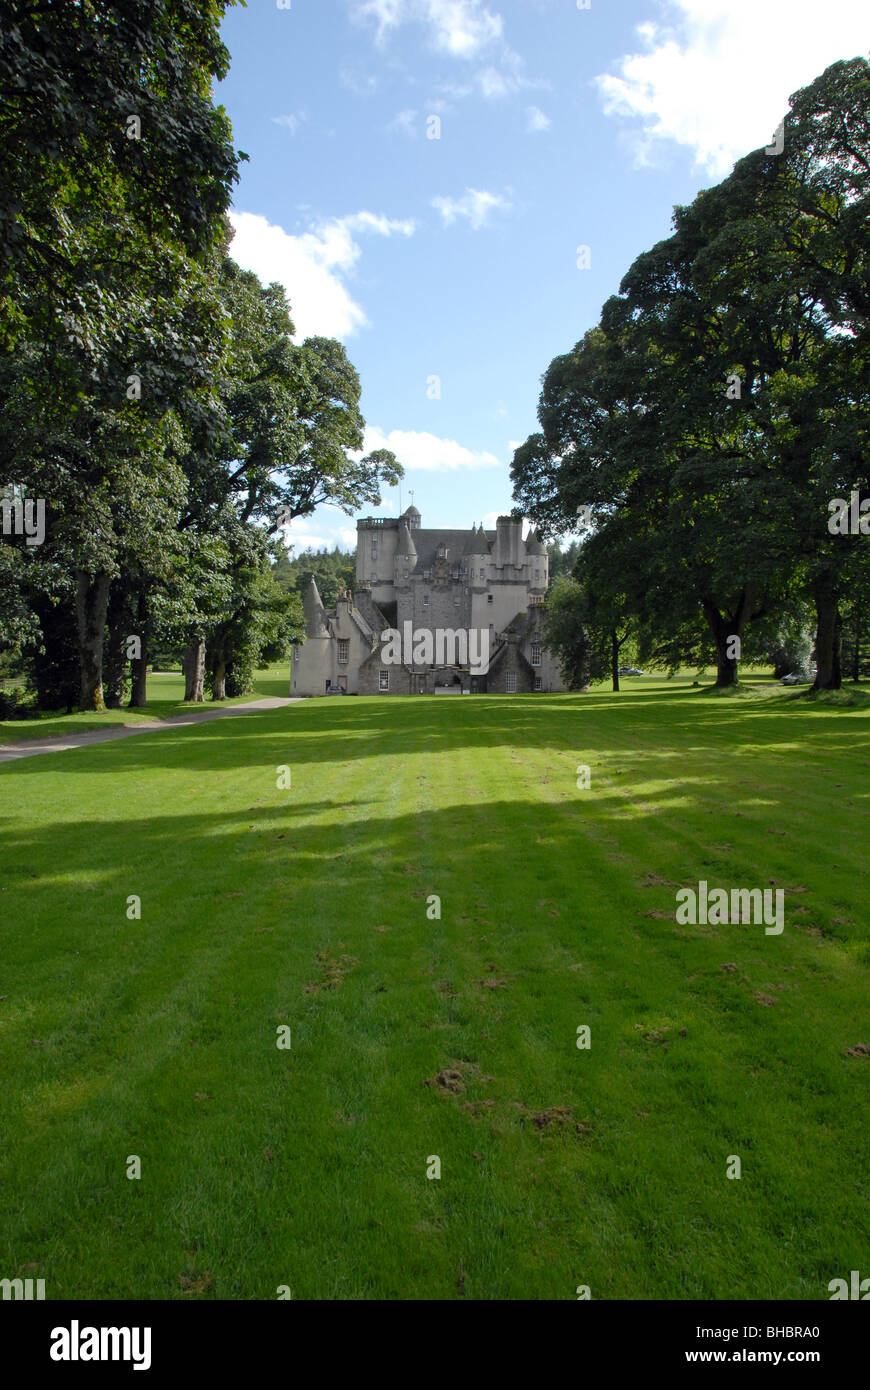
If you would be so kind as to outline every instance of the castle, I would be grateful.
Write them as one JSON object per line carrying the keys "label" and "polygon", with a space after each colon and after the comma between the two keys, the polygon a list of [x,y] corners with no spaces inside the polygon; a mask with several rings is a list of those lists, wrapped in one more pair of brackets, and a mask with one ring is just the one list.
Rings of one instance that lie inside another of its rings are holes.
{"label": "castle", "polygon": [[[339,689],[347,694],[520,693],[565,689],[556,661],[544,647],[538,624],[548,584],[548,553],[533,531],[523,540],[521,519],[499,516],[495,531],[421,528],[421,513],[412,505],[397,519],[368,518],[358,522],[355,591],[340,595],[334,612],[327,614],[313,577],[304,596],[306,640],[293,648],[290,695],[315,696]],[[399,634],[422,640],[398,642]],[[487,660],[474,659],[483,646]]]}

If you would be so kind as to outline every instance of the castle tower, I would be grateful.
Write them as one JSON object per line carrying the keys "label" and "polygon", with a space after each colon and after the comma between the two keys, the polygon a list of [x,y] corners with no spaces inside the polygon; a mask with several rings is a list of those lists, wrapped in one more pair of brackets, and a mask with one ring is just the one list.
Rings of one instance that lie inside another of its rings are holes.
{"label": "castle tower", "polygon": [[325,609],[313,575],[310,579],[303,598],[303,608],[306,624],[306,634],[308,638],[328,637],[328,632]]}
{"label": "castle tower", "polygon": [[464,554],[469,571],[469,585],[473,588],[483,589],[486,584],[491,553],[489,544],[482,526],[477,531],[473,528],[465,549]]}
{"label": "castle tower", "polygon": [[544,594],[547,588],[549,559],[546,549],[537,530],[532,530],[526,539],[525,544],[530,589],[536,594]]}

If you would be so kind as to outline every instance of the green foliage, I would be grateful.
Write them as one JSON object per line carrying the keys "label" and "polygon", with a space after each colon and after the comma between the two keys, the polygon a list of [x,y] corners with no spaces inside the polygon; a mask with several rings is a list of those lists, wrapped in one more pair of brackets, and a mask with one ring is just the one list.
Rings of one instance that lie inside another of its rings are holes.
{"label": "green foliage", "polygon": [[245,694],[250,688],[254,670],[266,660],[274,661],[286,656],[292,643],[304,636],[304,620],[301,601],[296,594],[282,589],[274,579],[264,533],[249,527],[237,526],[232,547],[232,565],[228,572],[230,587],[223,614],[208,633],[206,648],[207,687],[215,699]]}
{"label": "green foliage", "polygon": [[[180,652],[199,635],[207,636],[231,685],[242,689],[262,651],[283,651],[300,625],[296,606],[266,582],[265,534],[327,500],[349,510],[379,501],[379,486],[396,481],[402,470],[388,450],[357,459],[364,433],[358,377],[341,344],[320,338],[296,346],[285,291],[241,270],[225,253],[226,211],[236,166],[225,115],[211,104],[210,79],[224,75],[227,57],[217,33],[223,0],[93,3],[87,12],[62,0],[40,21],[26,4],[13,4],[14,26],[0,56],[0,92],[10,96],[0,120],[0,150],[27,147],[13,169],[3,216],[12,228],[0,254],[0,480],[47,501],[46,539],[38,551],[4,540],[0,564],[0,652],[17,653],[48,708],[76,699],[87,709],[121,702],[130,679],[126,637],[139,636],[144,654],[156,644]],[[76,85],[91,62],[99,65],[85,101]],[[142,141],[127,139],[126,114],[142,116]],[[78,661],[79,693],[70,697],[71,659]]]}
{"label": "green foliage", "polygon": [[302,598],[313,576],[327,611],[334,608],[341,590],[352,590],[355,580],[355,552],[346,552],[335,546],[330,552],[325,548],[318,551],[307,548],[298,554],[289,555],[285,549],[276,562],[273,571],[276,581],[283,589],[294,592]]}
{"label": "green foliage", "polygon": [[541,627],[542,640],[558,661],[563,679],[570,690],[581,690],[588,686],[590,680],[599,678],[604,672],[596,661],[587,625],[588,612],[584,590],[575,580],[563,575],[552,585],[546,601]]}
{"label": "green foliage", "polygon": [[538,414],[541,428],[514,453],[515,503],[550,535],[575,530],[578,510],[588,506],[594,533],[581,549],[590,595],[616,619],[634,619],[641,644],[672,664],[713,641],[720,685],[737,680],[737,662],[727,654],[734,635],[743,639],[755,622],[785,614],[796,587],[815,600],[819,685],[839,682],[839,608],[850,589],[865,585],[862,538],[830,535],[828,502],[866,480],[870,441],[870,223],[870,65],[864,58],[834,65],[793,99],[782,157],[772,158],[759,150],[739,162],[730,177],[675,212],[673,235],[637,258],[594,328],[569,352],[554,359],[544,377]]}

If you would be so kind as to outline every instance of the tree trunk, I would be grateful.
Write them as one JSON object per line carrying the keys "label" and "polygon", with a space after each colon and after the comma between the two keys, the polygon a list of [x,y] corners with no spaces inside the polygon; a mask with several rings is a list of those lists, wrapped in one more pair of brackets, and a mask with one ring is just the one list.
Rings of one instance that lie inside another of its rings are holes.
{"label": "tree trunk", "polygon": [[147,703],[147,669],[150,621],[149,610],[149,594],[146,586],[139,584],[134,604],[135,630],[127,636],[139,638],[139,657],[130,657],[131,679],[131,692],[128,708],[143,708]]}
{"label": "tree trunk", "polygon": [[147,636],[144,632],[141,637],[141,657],[131,660],[131,693],[128,708],[143,708],[147,703],[147,681],[148,641]]}
{"label": "tree trunk", "polygon": [[619,653],[620,645],[618,641],[616,629],[612,629],[610,633],[611,653],[611,668],[612,688],[614,692],[618,692],[620,688],[619,681]]}
{"label": "tree trunk", "polygon": [[817,619],[815,650],[817,672],[813,687],[814,690],[836,690],[841,688],[842,681],[841,660],[842,639],[839,606],[839,598],[831,572],[826,572],[817,579],[813,587]]}
{"label": "tree trunk", "polygon": [[213,672],[213,682],[212,701],[218,701],[226,699],[225,691],[226,681],[226,662],[221,658],[215,658]]}
{"label": "tree trunk", "polygon": [[186,702],[204,702],[205,642],[204,635],[200,634],[187,647],[184,658],[185,692],[184,698]]}
{"label": "tree trunk", "polygon": [[856,607],[855,614],[855,625],[853,651],[852,672],[852,680],[858,683],[860,676],[860,639],[861,635],[860,616],[860,609]]}
{"label": "tree trunk", "polygon": [[79,708],[83,710],[105,711],[102,677],[103,649],[110,579],[104,571],[93,577],[81,569],[77,574],[76,610],[79,650],[80,675]]}
{"label": "tree trunk", "polygon": [[717,678],[716,685],[721,688],[732,687],[738,684],[738,662],[736,656],[728,656],[729,638],[741,635],[733,622],[723,616],[711,600],[703,600],[702,607],[716,646],[717,660]]}
{"label": "tree trunk", "polygon": [[125,646],[125,620],[126,598],[121,582],[117,582],[111,586],[107,610],[107,638],[104,646],[103,663],[105,706],[110,709],[121,709],[126,684],[127,670],[127,660]]}

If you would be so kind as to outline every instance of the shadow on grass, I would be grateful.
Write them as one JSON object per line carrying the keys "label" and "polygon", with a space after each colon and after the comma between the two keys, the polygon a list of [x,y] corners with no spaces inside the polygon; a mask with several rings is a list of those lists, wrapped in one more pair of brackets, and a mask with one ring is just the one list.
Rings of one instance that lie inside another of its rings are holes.
{"label": "shadow on grass", "polygon": [[373,697],[343,700],[310,700],[276,710],[239,715],[235,721],[218,720],[163,730],[159,728],[112,744],[112,753],[98,746],[36,756],[2,766],[0,776],[92,775],[164,768],[206,773],[222,769],[294,762],[312,764],[423,752],[458,756],[486,748],[533,747],[572,757],[618,758],[643,751],[645,775],[673,777],[672,757],[684,757],[688,774],[699,755],[730,758],[763,745],[772,754],[800,746],[807,756],[864,756],[862,710],[811,700],[793,691],[757,700],[706,700],[702,691],[691,688],[632,692],[627,698],[609,693],[518,697],[487,696],[459,701],[433,697],[387,701]]}

